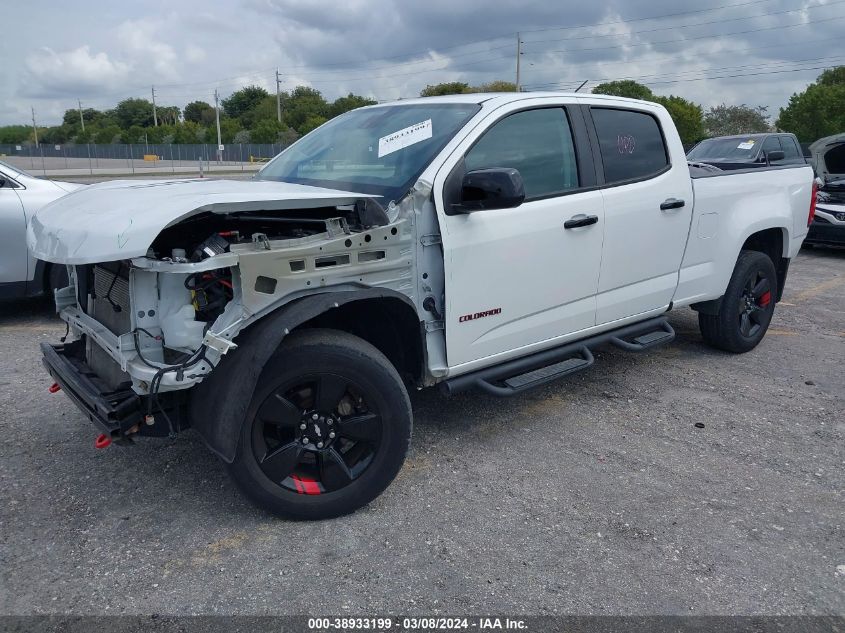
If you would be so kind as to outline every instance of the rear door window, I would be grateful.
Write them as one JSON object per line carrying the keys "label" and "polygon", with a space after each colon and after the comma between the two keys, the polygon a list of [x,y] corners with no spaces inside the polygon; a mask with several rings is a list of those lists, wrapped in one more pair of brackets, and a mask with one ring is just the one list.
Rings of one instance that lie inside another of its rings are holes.
{"label": "rear door window", "polygon": [[670,164],[668,153],[660,126],[655,117],[646,112],[606,108],[592,108],[591,112],[598,137],[606,184],[616,184],[650,178],[666,170]]}

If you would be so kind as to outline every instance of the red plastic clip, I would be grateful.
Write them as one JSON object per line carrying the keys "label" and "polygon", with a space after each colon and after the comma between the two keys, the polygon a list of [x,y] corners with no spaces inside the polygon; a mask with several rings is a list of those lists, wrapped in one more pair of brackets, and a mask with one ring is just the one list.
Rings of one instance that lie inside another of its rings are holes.
{"label": "red plastic clip", "polygon": [[108,447],[111,443],[111,437],[105,434],[100,434],[95,440],[94,446],[98,449],[103,449]]}
{"label": "red plastic clip", "polygon": [[61,386],[57,383],[55,381],[47,390],[51,393],[56,393],[61,390]]}

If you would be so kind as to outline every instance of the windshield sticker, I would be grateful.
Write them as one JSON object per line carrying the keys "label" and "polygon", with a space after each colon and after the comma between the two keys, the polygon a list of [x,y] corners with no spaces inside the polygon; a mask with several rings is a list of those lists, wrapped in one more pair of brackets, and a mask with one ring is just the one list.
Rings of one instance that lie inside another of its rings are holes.
{"label": "windshield sticker", "polygon": [[749,140],[739,144],[736,148],[744,150],[749,150],[753,148],[755,141],[753,140]]}
{"label": "windshield sticker", "polygon": [[380,158],[399,150],[423,141],[432,138],[432,119],[415,124],[378,139],[378,157]]}

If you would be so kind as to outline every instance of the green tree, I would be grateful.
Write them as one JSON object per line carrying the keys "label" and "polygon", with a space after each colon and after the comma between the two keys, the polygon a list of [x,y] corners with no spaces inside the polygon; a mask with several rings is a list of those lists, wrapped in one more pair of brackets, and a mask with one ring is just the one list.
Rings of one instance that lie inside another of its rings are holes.
{"label": "green tree", "polygon": [[252,143],[273,143],[277,142],[280,133],[284,128],[276,119],[268,119],[257,122],[250,132],[250,138]]}
{"label": "green tree", "polygon": [[683,143],[689,145],[696,143],[706,136],[703,121],[703,114],[701,106],[680,97],[671,95],[667,97],[655,97],[655,101],[665,107],[671,116]]}
{"label": "green tree", "polygon": [[770,127],[768,119],[767,107],[763,106],[751,107],[744,104],[736,106],[731,106],[724,104],[712,107],[704,114],[704,124],[707,135],[711,137],[758,133],[769,131]]}
{"label": "green tree", "polygon": [[463,94],[472,92],[472,90],[468,84],[463,82],[446,82],[432,85],[427,85],[420,93],[420,97],[425,97],[446,95]]}
{"label": "green tree", "polygon": [[775,125],[778,129],[793,133],[803,142],[811,142],[823,137],[845,131],[845,77],[845,66],[839,66],[825,71],[801,93],[793,94],[787,106],[781,109]]}
{"label": "green tree", "polygon": [[620,80],[599,84],[590,91],[594,94],[599,94],[653,101],[655,100],[655,96],[651,90],[646,86],[632,80]]}
{"label": "green tree", "polygon": [[39,141],[49,145],[56,144],[65,144],[69,139],[68,128],[61,126],[55,126],[42,129],[39,128],[38,133]]}
{"label": "green tree", "polygon": [[227,116],[234,118],[239,118],[259,104],[264,99],[270,95],[263,87],[254,86],[248,86],[233,93],[227,98],[222,100],[222,104],[223,110]]}
{"label": "green tree", "polygon": [[283,122],[285,126],[290,127],[300,134],[304,134],[312,129],[317,117],[326,120],[329,116],[329,105],[318,90],[304,86],[297,86],[289,95],[285,95],[283,102]]}
{"label": "green tree", "polygon": [[185,121],[190,121],[196,123],[203,123],[203,113],[207,111],[215,112],[209,103],[202,101],[193,101],[186,105],[183,111],[183,116]]}
{"label": "green tree", "polygon": [[21,143],[28,140],[32,130],[29,126],[21,125],[11,125],[0,127],[0,143],[5,144],[10,144]]}
{"label": "green tree", "polygon": [[181,109],[177,106],[161,106],[157,108],[157,112],[156,112],[159,125],[172,125],[176,124],[180,121],[181,113]]}
{"label": "green tree", "polygon": [[153,106],[151,102],[145,99],[134,98],[130,98],[119,102],[113,112],[118,125],[124,130],[127,130],[133,126],[148,127],[153,126]]}
{"label": "green tree", "polygon": [[148,141],[145,128],[138,125],[132,125],[129,129],[124,131],[122,135],[122,142],[126,144],[134,144],[143,143]]}
{"label": "green tree", "polygon": [[517,87],[515,83],[503,80],[495,80],[490,82],[481,84],[482,85],[470,88],[471,92],[517,92]]}
{"label": "green tree", "polygon": [[374,105],[378,102],[369,98],[350,93],[346,96],[337,98],[330,106],[328,110],[328,117],[332,118],[351,110],[370,105]]}
{"label": "green tree", "polygon": [[191,121],[186,121],[175,127],[175,132],[173,136],[173,142],[179,144],[194,144],[203,142],[205,139],[206,129],[195,122]]}
{"label": "green tree", "polygon": [[98,129],[93,136],[93,142],[100,144],[108,144],[121,142],[120,138],[121,136],[121,128],[115,124],[109,124]]}
{"label": "green tree", "polygon": [[146,134],[146,138],[149,143],[166,143],[171,142],[174,135],[179,124],[160,124],[159,126],[145,129]]}
{"label": "green tree", "polygon": [[84,144],[93,142],[93,140],[95,129],[91,126],[87,126],[83,132],[80,127],[80,129],[75,135],[72,140],[75,144]]}
{"label": "green tree", "polygon": [[257,122],[263,120],[277,119],[277,99],[275,95],[269,95],[260,101],[251,109],[240,117],[240,121],[243,128],[247,129],[251,127]]}
{"label": "green tree", "polygon": [[242,128],[240,123],[237,119],[226,118],[221,120],[220,126],[221,130],[221,140],[223,144],[228,144],[233,143],[236,135]]}
{"label": "green tree", "polygon": [[309,115],[300,127],[299,131],[304,135],[311,131],[315,129],[327,121],[327,118],[317,115]]}
{"label": "green tree", "polygon": [[[84,108],[82,111],[82,118],[84,119],[86,126],[92,124],[103,116],[103,113],[93,108]],[[69,110],[66,110],[63,116],[63,124],[75,126],[80,125],[80,113],[78,109],[73,109]]]}

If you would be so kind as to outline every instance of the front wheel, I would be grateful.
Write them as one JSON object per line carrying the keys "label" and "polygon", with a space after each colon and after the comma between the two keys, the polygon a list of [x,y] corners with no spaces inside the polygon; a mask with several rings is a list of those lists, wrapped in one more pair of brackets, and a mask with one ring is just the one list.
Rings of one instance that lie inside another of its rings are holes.
{"label": "front wheel", "polygon": [[395,368],[379,350],[362,339],[343,332],[328,330],[306,330],[289,335],[263,370],[241,429],[237,454],[229,469],[236,484],[257,505],[279,516],[296,519],[325,519],[349,513],[368,503],[380,494],[396,476],[408,450],[412,425],[412,413],[407,391]]}
{"label": "front wheel", "polygon": [[773,315],[777,293],[777,278],[774,264],[766,254],[755,251],[742,251],[738,260],[717,314],[698,313],[700,330],[705,342],[714,347],[736,353],[746,352],[756,347],[765,335]]}

